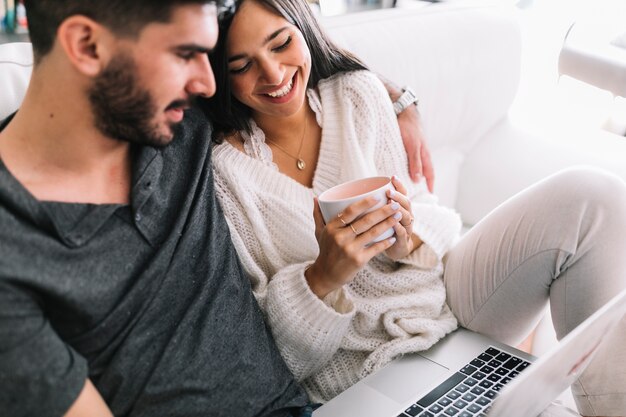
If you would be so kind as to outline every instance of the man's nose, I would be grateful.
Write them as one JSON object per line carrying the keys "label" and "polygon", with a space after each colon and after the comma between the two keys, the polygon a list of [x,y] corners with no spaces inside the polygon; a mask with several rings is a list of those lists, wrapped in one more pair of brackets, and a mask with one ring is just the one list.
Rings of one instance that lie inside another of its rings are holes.
{"label": "man's nose", "polygon": [[216,90],[216,85],[214,75],[209,60],[208,55],[204,54],[199,54],[192,76],[187,85],[187,92],[190,94],[195,96],[210,97],[214,95]]}

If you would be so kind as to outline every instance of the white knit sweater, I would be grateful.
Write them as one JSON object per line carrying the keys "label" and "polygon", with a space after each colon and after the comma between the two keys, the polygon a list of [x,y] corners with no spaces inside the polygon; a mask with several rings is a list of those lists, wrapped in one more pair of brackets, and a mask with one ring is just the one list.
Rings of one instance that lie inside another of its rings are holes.
{"label": "white knit sweater", "polygon": [[[320,82],[316,90],[308,90],[309,102],[322,129],[322,141],[312,190],[280,172],[272,160],[272,150],[265,144],[263,132],[254,124],[252,136],[243,133],[245,154],[226,142],[213,149],[216,188],[236,248],[280,350],[290,369],[307,390],[313,401],[327,401],[400,354],[425,350],[457,326],[456,320],[445,303],[445,289],[442,282],[442,257],[458,237],[461,223],[456,212],[437,205],[435,197],[409,180],[406,157],[395,115],[385,89],[376,76],[366,70],[336,75]],[[333,186],[353,179],[379,175],[390,176],[396,174],[407,187],[412,201],[415,232],[425,243],[401,262],[395,262],[383,255],[374,258],[359,272],[351,283],[321,300],[315,296],[306,283],[303,271],[317,259],[319,249],[314,232],[313,197]]]}

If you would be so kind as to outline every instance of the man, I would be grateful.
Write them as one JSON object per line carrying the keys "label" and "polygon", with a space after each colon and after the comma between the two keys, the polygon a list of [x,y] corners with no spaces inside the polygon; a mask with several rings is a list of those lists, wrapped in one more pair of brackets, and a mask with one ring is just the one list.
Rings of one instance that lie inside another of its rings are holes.
{"label": "man", "polygon": [[[26,0],[36,65],[21,110],[0,124],[0,393],[0,415],[15,416],[160,416],[297,416],[308,400],[282,361],[265,325],[230,241],[228,229],[214,196],[210,160],[210,125],[190,106],[196,96],[211,96],[216,88],[207,56],[217,39],[216,8],[215,1]],[[413,153],[421,154],[419,142]]]}
{"label": "man", "polygon": [[36,63],[28,91],[20,110],[1,125],[0,144],[0,330],[0,416],[159,416],[285,416],[305,405],[308,400],[283,363],[266,328],[230,242],[228,230],[214,197],[209,157],[209,124],[192,110],[183,115],[195,96],[210,96],[216,90],[207,55],[217,40],[216,5],[210,1],[35,0],[26,2]]}

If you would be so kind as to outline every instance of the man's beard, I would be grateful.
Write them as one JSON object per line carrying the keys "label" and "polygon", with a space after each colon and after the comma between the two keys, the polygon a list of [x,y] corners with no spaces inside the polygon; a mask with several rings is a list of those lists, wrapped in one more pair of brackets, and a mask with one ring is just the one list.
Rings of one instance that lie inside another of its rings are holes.
{"label": "man's beard", "polygon": [[[88,91],[96,127],[105,135],[111,138],[125,141],[135,144],[157,147],[162,147],[170,143],[173,137],[173,131],[174,123],[170,124],[170,134],[160,133],[158,124],[153,122],[158,110],[155,102],[149,91],[140,87],[135,62],[131,57],[119,52],[110,62],[101,74],[97,76],[92,87]],[[186,101],[175,101],[167,108],[181,106],[187,103]]]}

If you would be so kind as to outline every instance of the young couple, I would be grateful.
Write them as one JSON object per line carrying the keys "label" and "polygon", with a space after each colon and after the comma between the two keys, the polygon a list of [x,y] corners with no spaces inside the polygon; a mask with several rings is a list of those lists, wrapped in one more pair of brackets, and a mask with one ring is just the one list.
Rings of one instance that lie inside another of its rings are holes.
{"label": "young couple", "polygon": [[[407,161],[392,104],[382,84],[355,58],[333,46],[320,30],[303,0],[244,0],[223,15],[219,42],[215,5],[210,1],[26,1],[36,64],[23,107],[2,124],[0,134],[0,336],[0,410],[6,415],[118,415],[305,416],[309,411],[302,383],[312,401],[326,401],[397,355],[426,349],[459,324],[509,343],[518,343],[535,323],[549,298],[560,338],[625,287],[623,252],[626,244],[620,233],[626,225],[626,185],[614,176],[592,170],[570,170],[544,180],[501,206],[457,242],[460,222],[455,213],[438,205],[423,185],[416,185],[406,176]],[[626,357],[621,346],[626,340],[624,326],[573,387],[581,414],[626,416]],[[313,197],[343,181],[373,175],[396,175],[387,206],[361,217],[376,202],[367,200],[354,204],[325,225]],[[392,225],[395,237],[367,247],[371,238]],[[221,144],[211,147],[211,136]]]}

